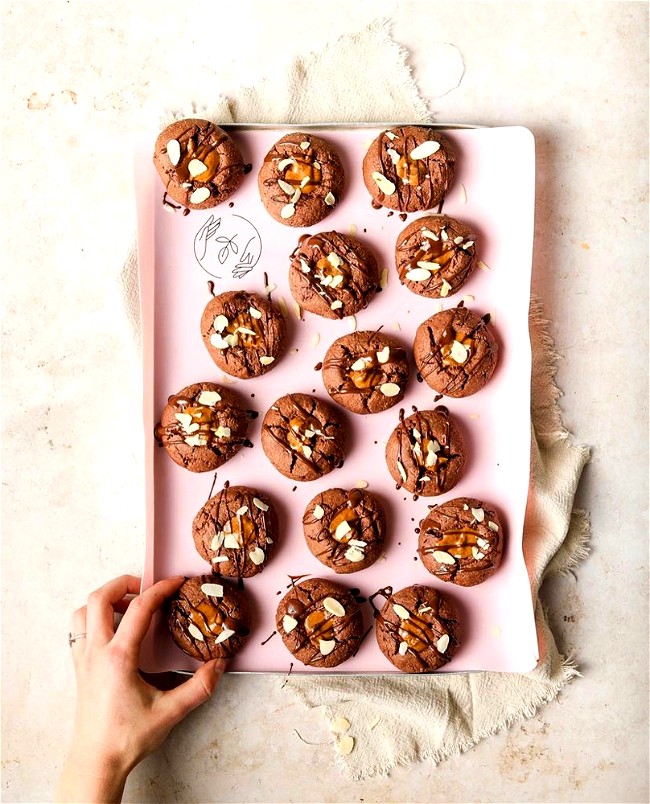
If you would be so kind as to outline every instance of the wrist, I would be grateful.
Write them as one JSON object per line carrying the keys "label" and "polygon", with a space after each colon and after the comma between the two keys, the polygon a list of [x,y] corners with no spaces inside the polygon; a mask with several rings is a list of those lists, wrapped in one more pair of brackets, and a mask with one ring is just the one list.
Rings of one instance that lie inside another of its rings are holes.
{"label": "wrist", "polygon": [[106,802],[120,802],[127,776],[133,765],[128,766],[121,757],[113,755],[102,746],[72,740],[63,769],[57,793],[57,801]]}

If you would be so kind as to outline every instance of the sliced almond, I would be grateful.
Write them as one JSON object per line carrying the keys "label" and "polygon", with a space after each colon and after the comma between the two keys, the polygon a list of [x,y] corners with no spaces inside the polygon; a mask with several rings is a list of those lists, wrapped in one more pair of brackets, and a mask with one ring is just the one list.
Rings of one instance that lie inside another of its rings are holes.
{"label": "sliced almond", "polygon": [[364,551],[357,547],[351,546],[346,551],[344,555],[347,560],[353,563],[359,563],[365,559]]}
{"label": "sliced almond", "polygon": [[483,509],[479,507],[480,508],[471,508],[471,512],[476,522],[481,523],[483,522],[485,517],[485,513]]}
{"label": "sliced almond", "polygon": [[216,316],[213,323],[213,327],[215,332],[220,333],[228,326],[229,322],[228,318],[225,315],[221,314]]}
{"label": "sliced almond", "polygon": [[418,267],[409,270],[405,275],[405,278],[410,281],[419,282],[426,281],[431,278],[431,272],[430,268],[426,267]]}
{"label": "sliced almond", "polygon": [[191,414],[179,412],[175,413],[175,417],[179,422],[184,429],[188,427],[192,422],[192,418]]}
{"label": "sliced almond", "polygon": [[311,269],[308,263],[302,258],[300,258],[300,263],[302,272],[305,273],[309,273]]}
{"label": "sliced almond", "polygon": [[200,405],[205,405],[210,407],[222,400],[221,399],[221,395],[216,391],[209,391],[205,390],[200,393],[197,399]]}
{"label": "sliced almond", "polygon": [[411,150],[409,155],[411,159],[425,159],[437,152],[440,148],[440,144],[436,141],[432,140],[428,140]]}
{"label": "sliced almond", "polygon": [[215,435],[219,438],[227,438],[231,436],[231,427],[219,425],[214,431]]}
{"label": "sliced almond", "polygon": [[388,130],[384,132],[385,136],[392,141],[396,139],[397,135],[393,132],[389,130]]}
{"label": "sliced almond", "polygon": [[212,563],[215,564],[222,563],[226,562],[230,560],[227,556],[220,555],[213,558],[212,559]]}
{"label": "sliced almond", "polygon": [[204,642],[205,638],[201,631],[194,623],[190,623],[187,629],[189,634],[195,639],[199,641]]}
{"label": "sliced almond", "polygon": [[247,505],[245,505],[236,510],[236,515],[238,516],[242,516],[248,513],[249,509]]}
{"label": "sliced almond", "polygon": [[188,445],[192,447],[196,447],[205,446],[206,444],[205,436],[201,433],[194,435],[189,435],[184,438],[184,442]]}
{"label": "sliced almond", "polygon": [[394,165],[398,163],[401,157],[399,153],[393,148],[387,148],[386,152],[389,157]]}
{"label": "sliced almond", "polygon": [[477,540],[477,545],[481,550],[485,551],[489,550],[490,545],[488,541],[482,538],[478,537]]}
{"label": "sliced almond", "polygon": [[278,170],[282,171],[291,165],[295,164],[295,160],[292,158],[286,158],[281,160],[280,160],[278,164]]}
{"label": "sliced almond", "polygon": [[288,615],[284,615],[282,622],[282,626],[285,633],[290,633],[298,626],[298,621],[294,618],[287,614]]}
{"label": "sliced almond", "polygon": [[263,549],[258,546],[249,552],[249,557],[252,563],[258,566],[264,563],[265,557],[265,553]]}
{"label": "sliced almond", "polygon": [[265,503],[257,497],[253,497],[253,503],[256,507],[264,512],[268,511],[269,509],[269,505]]}
{"label": "sliced almond", "polygon": [[199,187],[192,193],[188,199],[189,203],[196,204],[200,204],[207,200],[210,196],[210,192],[209,188],[205,187]]}
{"label": "sliced almond", "polygon": [[332,192],[328,192],[325,197],[324,199],[324,203],[329,206],[331,206],[335,205],[336,201],[336,199]]}
{"label": "sliced almond", "polygon": [[404,656],[408,650],[408,643],[404,641],[401,641],[398,650],[399,655]]}
{"label": "sliced almond", "polygon": [[253,319],[257,319],[257,320],[261,319],[263,315],[261,311],[251,306],[250,308],[249,306],[249,314]]}
{"label": "sliced almond", "polygon": [[450,354],[452,358],[456,363],[461,364],[467,361],[469,356],[469,352],[466,346],[462,343],[456,340],[454,340],[451,347]]}
{"label": "sliced almond", "polygon": [[278,304],[281,313],[284,319],[288,319],[288,311],[286,302],[283,296],[278,299]]}
{"label": "sliced almond", "polygon": [[375,728],[379,723],[382,719],[380,715],[377,715],[368,725],[368,729],[371,730]]}
{"label": "sliced almond", "polygon": [[442,564],[453,565],[456,563],[456,559],[446,551],[434,550],[432,555],[435,561]]}
{"label": "sliced almond", "polygon": [[166,151],[172,165],[174,166],[178,165],[181,155],[181,151],[180,144],[177,139],[169,140],[166,146]]}
{"label": "sliced almond", "polygon": [[189,161],[188,166],[188,171],[193,178],[203,173],[207,170],[207,166],[200,160],[195,158]]}
{"label": "sliced almond", "polygon": [[317,504],[314,508],[312,513],[315,519],[320,520],[323,518],[325,512],[321,505]]}
{"label": "sliced almond", "polygon": [[310,142],[306,140],[300,143],[300,148],[303,150],[308,150],[310,147]]}
{"label": "sliced almond", "polygon": [[367,546],[367,542],[363,540],[355,539],[350,539],[348,543],[351,546],[360,547],[362,548]]}
{"label": "sliced almond", "polygon": [[422,228],[421,233],[424,237],[434,241],[438,241],[440,239],[439,235],[430,230],[426,228]]}
{"label": "sliced almond", "polygon": [[337,747],[339,754],[344,755],[349,755],[353,751],[355,743],[354,739],[351,735],[346,735],[338,742]]}
{"label": "sliced almond", "polygon": [[333,615],[337,617],[343,617],[345,614],[345,609],[339,601],[334,598],[330,597],[326,597],[323,601],[323,605],[324,609]]}
{"label": "sliced almond", "polygon": [[398,384],[389,382],[388,383],[384,383],[379,386],[379,389],[382,394],[387,397],[395,397],[401,393],[401,388]]}
{"label": "sliced almond", "polygon": [[291,197],[294,193],[294,186],[282,179],[278,179],[278,185],[282,191],[287,195]]}
{"label": "sliced almond", "polygon": [[329,727],[331,732],[335,734],[343,734],[350,729],[350,722],[346,718],[342,717],[338,717],[330,721]]}
{"label": "sliced almond", "polygon": [[393,604],[392,607],[395,613],[402,620],[408,620],[410,617],[410,612],[404,607],[399,604]]}
{"label": "sliced almond", "polygon": [[221,532],[217,532],[213,538],[210,545],[210,550],[214,551],[218,551],[222,545],[224,540],[224,534]]}
{"label": "sliced almond", "polygon": [[224,627],[215,640],[215,644],[219,644],[223,642],[231,637],[235,634],[235,631]]}
{"label": "sliced almond", "polygon": [[440,291],[440,296],[444,298],[448,295],[450,290],[452,289],[450,284],[444,279],[443,280]]}
{"label": "sliced almond", "polygon": [[401,331],[401,326],[399,322],[398,321],[394,321],[392,325],[393,329],[397,331]]}
{"label": "sliced almond", "polygon": [[477,263],[478,268],[485,271],[489,271],[490,267],[484,262],[479,260]]}
{"label": "sliced almond", "polygon": [[330,654],[334,649],[336,645],[336,640],[329,640],[319,639],[319,650],[321,655],[325,656]]}
{"label": "sliced almond", "polygon": [[465,186],[461,183],[459,186],[460,192],[460,199],[462,204],[466,204],[467,202],[467,194]]}
{"label": "sliced almond", "polygon": [[341,540],[345,536],[352,530],[348,522],[344,520],[344,521],[340,523],[336,528],[334,536],[337,540]]}
{"label": "sliced almond", "polygon": [[218,349],[222,350],[230,348],[230,343],[219,334],[215,332],[210,338],[211,345]]}
{"label": "sliced almond", "polygon": [[407,474],[403,465],[398,459],[396,463],[398,470],[403,482],[406,482],[407,478]]}
{"label": "sliced almond", "polygon": [[292,309],[294,313],[298,321],[302,320],[302,310],[300,306],[297,302],[294,301],[292,305]]}
{"label": "sliced almond", "polygon": [[379,364],[385,364],[389,360],[390,354],[390,348],[387,344],[386,346],[376,353],[376,357]]}
{"label": "sliced almond", "polygon": [[305,458],[310,459],[312,455],[312,448],[307,445],[303,445],[302,448],[302,452]]}
{"label": "sliced almond", "polygon": [[337,299],[330,304],[330,309],[335,310],[339,309],[343,307],[343,303],[341,300]]}
{"label": "sliced almond", "polygon": [[255,336],[256,335],[255,331],[247,327],[242,326],[238,326],[240,327],[237,327],[237,332],[240,333],[251,336]]}
{"label": "sliced almond", "polygon": [[291,198],[291,203],[295,205],[299,199],[301,195],[301,190],[297,187],[294,191],[293,195]]}
{"label": "sliced almond", "polygon": [[356,331],[357,325],[356,317],[353,315],[349,315],[351,316],[346,316],[345,320],[347,321],[348,327],[351,332],[352,332]]}
{"label": "sliced almond", "polygon": [[382,174],[376,171],[371,173],[371,177],[374,181],[381,192],[386,195],[392,195],[395,191],[395,184]]}
{"label": "sliced almond", "polygon": [[484,558],[484,553],[480,551],[478,547],[476,546],[472,546],[472,555],[475,560],[480,560]]}
{"label": "sliced almond", "polygon": [[241,543],[238,534],[233,533],[229,533],[225,535],[223,545],[227,549],[238,549],[241,547]]}
{"label": "sliced almond", "polygon": [[366,361],[362,358],[358,358],[349,368],[353,371],[361,371],[365,370],[366,366]]}
{"label": "sliced almond", "polygon": [[495,532],[499,532],[499,528],[498,524],[492,521],[488,521],[487,525],[489,529]]}
{"label": "sliced almond", "polygon": [[330,285],[332,288],[336,288],[342,284],[344,280],[344,276],[341,274],[338,275],[333,277],[331,282]]}
{"label": "sliced almond", "polygon": [[314,348],[319,344],[320,339],[320,335],[318,332],[314,332],[310,339],[310,346]]}
{"label": "sliced almond", "polygon": [[261,365],[267,366],[270,365],[275,361],[275,357],[272,356],[262,355],[259,359]]}
{"label": "sliced almond", "polygon": [[444,634],[438,639],[436,644],[437,650],[441,653],[445,653],[449,644],[450,639],[448,634]]}
{"label": "sliced almond", "polygon": [[216,597],[220,598],[223,597],[224,589],[222,585],[213,583],[205,583],[201,585],[201,591],[206,595],[212,597]]}
{"label": "sliced almond", "polygon": [[368,487],[368,482],[364,480],[358,480],[355,484],[355,488],[362,489],[364,489]]}
{"label": "sliced almond", "polygon": [[379,283],[381,288],[384,289],[387,287],[388,281],[388,270],[387,268],[383,268],[381,272],[380,278],[380,282]]}
{"label": "sliced almond", "polygon": [[293,203],[289,203],[284,205],[280,211],[281,218],[286,219],[293,217],[295,213],[295,207]]}

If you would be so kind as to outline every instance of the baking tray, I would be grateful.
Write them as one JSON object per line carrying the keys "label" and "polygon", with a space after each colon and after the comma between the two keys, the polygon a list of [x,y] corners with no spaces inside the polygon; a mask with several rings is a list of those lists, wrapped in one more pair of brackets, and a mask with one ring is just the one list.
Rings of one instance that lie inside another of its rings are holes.
{"label": "baking tray", "polygon": [[[524,127],[477,128],[441,124],[457,151],[457,177],[444,202],[444,212],[469,223],[477,235],[477,255],[483,264],[455,296],[440,301],[420,298],[399,284],[392,254],[398,234],[416,215],[404,219],[386,209],[374,210],[362,179],[361,162],[371,140],[387,126],[226,126],[253,168],[229,202],[210,210],[168,214],[162,203],[164,189],[150,159],[157,131],[137,145],[135,163],[142,315],[147,535],[142,586],[169,575],[206,573],[210,568],[194,549],[191,533],[192,518],[212,493],[214,473],[193,474],[174,464],[154,443],[153,428],[169,395],[195,381],[212,381],[234,388],[259,415],[248,433],[255,447],[243,450],[218,470],[214,493],[226,482],[256,486],[270,495],[280,515],[282,536],[272,558],[261,574],[244,582],[257,616],[251,637],[229,667],[232,672],[287,672],[293,660],[275,631],[274,610],[291,583],[290,576],[310,575],[335,579],[367,596],[390,584],[395,590],[414,583],[428,584],[452,596],[462,616],[462,646],[444,671],[529,671],[536,665],[538,651],[530,584],[521,546],[530,469],[530,384],[531,356],[528,326],[534,214],[534,138]],[[298,484],[278,474],[264,455],[259,438],[262,416],[278,396],[288,392],[307,392],[329,401],[316,366],[333,340],[355,328],[373,330],[381,326],[410,349],[417,325],[435,312],[462,301],[474,311],[491,314],[500,347],[499,367],[486,387],[473,397],[443,401],[461,423],[468,450],[466,470],[461,482],[448,494],[414,501],[409,493],[396,489],[383,460],[386,439],[398,421],[399,407],[433,408],[435,392],[416,380],[415,368],[402,403],[383,413],[362,417],[342,411],[353,437],[344,466],[317,481]],[[303,232],[334,230],[355,234],[372,248],[389,279],[386,287],[355,318],[332,321],[304,312],[299,320],[288,286],[289,255]],[[306,230],[280,225],[262,207],[257,188],[257,172],[267,151],[285,132],[306,129],[336,146],[346,170],[346,191],[340,204],[323,222]],[[440,581],[426,571],[417,557],[417,527],[429,504],[460,496],[480,497],[496,506],[505,525],[506,544],[501,568],[482,585],[464,589]],[[215,293],[238,287],[261,294],[271,285],[273,300],[286,310],[288,329],[287,355],[265,376],[246,381],[230,379],[215,367],[202,342],[198,322],[210,296],[208,282],[213,281]],[[350,488],[363,480],[386,507],[389,528],[385,554],[372,567],[339,577],[314,558],[303,541],[301,519],[306,503],[317,493],[332,486]],[[160,618],[143,645],[141,667],[148,672],[191,672],[198,664],[176,648]],[[355,656],[333,670],[307,668],[294,661],[293,672],[398,673],[380,652],[371,631]],[[209,219],[221,219],[221,233],[247,246],[235,256],[223,240],[204,247],[201,233]],[[373,623],[370,605],[362,604],[367,627]]]}

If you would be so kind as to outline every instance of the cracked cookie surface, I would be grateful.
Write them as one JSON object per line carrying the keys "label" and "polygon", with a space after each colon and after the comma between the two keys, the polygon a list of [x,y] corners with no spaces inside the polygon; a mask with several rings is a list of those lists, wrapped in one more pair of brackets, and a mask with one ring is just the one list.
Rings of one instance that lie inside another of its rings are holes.
{"label": "cracked cookie surface", "polygon": [[265,454],[278,471],[287,477],[299,481],[312,481],[343,465],[345,454],[345,428],[342,418],[332,406],[310,395],[295,393],[280,397],[266,413],[262,425],[261,441]]}

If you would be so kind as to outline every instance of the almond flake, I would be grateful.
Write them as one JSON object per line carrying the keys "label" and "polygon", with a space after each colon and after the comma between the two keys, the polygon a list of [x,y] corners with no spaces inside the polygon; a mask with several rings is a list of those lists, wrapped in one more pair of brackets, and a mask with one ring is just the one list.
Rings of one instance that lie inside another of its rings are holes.
{"label": "almond flake", "polygon": [[364,480],[360,480],[355,483],[355,488],[362,489],[364,489],[368,487],[368,482]]}
{"label": "almond flake", "polygon": [[380,392],[385,396],[390,398],[399,395],[401,392],[401,388],[398,384],[389,382],[388,383],[384,383],[379,386]]}
{"label": "almond flake", "polygon": [[204,642],[205,640],[204,636],[200,629],[193,623],[188,624],[188,633],[195,639],[199,641]]}
{"label": "almond flake", "polygon": [[392,324],[393,329],[399,331],[401,330],[401,326],[399,322],[395,321],[397,322],[393,322],[393,326]]}
{"label": "almond flake", "polygon": [[479,260],[477,263],[478,268],[485,271],[489,271],[490,269],[488,265],[484,262]]}
{"label": "almond flake", "polygon": [[298,625],[298,621],[289,615],[284,615],[282,622],[282,626],[285,633],[289,633],[295,629]]}
{"label": "almond flake", "polygon": [[312,448],[306,445],[303,445],[302,450],[302,452],[305,458],[310,459],[312,455]]}
{"label": "almond flake", "polygon": [[342,300],[336,299],[330,305],[331,310],[336,310],[342,308],[343,304]]}
{"label": "almond flake", "polygon": [[410,152],[410,159],[425,159],[437,152],[440,148],[440,144],[433,140],[427,140],[415,148]]}
{"label": "almond flake", "polygon": [[463,242],[463,237],[461,236],[457,236],[459,237],[455,237],[453,241],[454,244],[459,245]]}
{"label": "almond flake", "polygon": [[396,139],[397,135],[393,132],[389,130],[388,130],[384,132],[384,135],[392,141]]}
{"label": "almond flake", "polygon": [[332,278],[330,285],[332,288],[336,288],[342,284],[344,280],[344,276],[341,274],[338,275],[333,277]]}
{"label": "almond flake", "polygon": [[407,474],[403,465],[401,461],[397,460],[397,466],[398,470],[403,482],[406,482],[407,478]]}
{"label": "almond flake", "polygon": [[230,343],[219,334],[215,332],[210,338],[211,345],[218,349],[222,350],[230,348]]}
{"label": "almond flake", "polygon": [[301,181],[300,184],[300,188],[302,188],[306,186],[309,182],[310,180],[309,176],[305,176]]}
{"label": "almond flake", "polygon": [[286,181],[282,179],[278,179],[278,184],[280,188],[286,195],[291,196],[294,194],[294,188],[291,184]]}
{"label": "almond flake", "polygon": [[385,364],[389,360],[390,354],[390,348],[387,344],[385,347],[376,353],[376,357],[379,364]]}
{"label": "almond flake", "polygon": [[462,204],[466,204],[467,202],[467,196],[466,189],[462,183],[461,183],[459,187],[460,191],[460,199]]}
{"label": "almond flake", "polygon": [[325,197],[324,199],[324,203],[329,206],[333,206],[336,202],[336,199],[332,192],[328,192]]}
{"label": "almond flake", "polygon": [[492,521],[488,521],[487,525],[489,529],[495,532],[499,532],[499,528],[498,524]]}
{"label": "almond flake", "polygon": [[213,583],[205,583],[201,585],[201,591],[206,595],[212,597],[223,597],[224,589],[222,585]]}
{"label": "almond flake", "polygon": [[354,539],[350,539],[348,543],[350,546],[363,548],[367,546],[367,542],[363,540]]}
{"label": "almond flake", "polygon": [[310,342],[310,346],[314,348],[317,346],[320,340],[320,334],[317,332],[311,336]]}
{"label": "almond flake", "polygon": [[227,549],[240,549],[241,545],[239,534],[231,533],[227,533],[224,538],[223,546]]}
{"label": "almond flake", "polygon": [[351,365],[350,369],[353,371],[360,371],[365,370],[366,366],[366,362],[363,358],[359,358]]}
{"label": "almond flake", "polygon": [[188,445],[192,447],[196,447],[205,446],[206,444],[205,438],[203,434],[198,434],[196,435],[189,435],[184,438],[184,442]]}
{"label": "almond flake", "polygon": [[485,513],[483,509],[479,507],[480,508],[471,508],[471,512],[476,522],[481,523],[484,521]]}
{"label": "almond flake", "polygon": [[381,272],[379,285],[380,284],[381,289],[385,289],[388,283],[388,270],[387,268],[383,268]]}
{"label": "almond flake", "polygon": [[381,716],[377,715],[368,725],[368,729],[371,730],[375,728],[379,723],[381,720]]}
{"label": "almond flake", "polygon": [[385,195],[391,196],[395,191],[395,184],[382,174],[375,171],[371,175],[379,190]]}
{"label": "almond flake", "polygon": [[189,203],[196,204],[200,204],[207,200],[210,196],[210,190],[206,187],[200,187],[193,192],[188,199]]}
{"label": "almond flake", "polygon": [[219,425],[214,431],[215,435],[219,438],[227,438],[231,436],[231,427]]}
{"label": "almond flake", "polygon": [[213,558],[212,559],[212,563],[215,564],[226,562],[230,560],[227,556],[220,555]]}
{"label": "almond flake", "polygon": [[280,211],[281,218],[286,219],[293,217],[295,213],[295,207],[293,203],[289,203],[284,205]]}
{"label": "almond flake", "polygon": [[331,267],[337,268],[343,264],[343,261],[339,255],[334,252],[330,252],[327,257],[328,262],[333,266]]}
{"label": "almond flake", "polygon": [[262,565],[265,559],[265,554],[263,548],[257,547],[249,552],[249,557],[252,563],[257,566]]}
{"label": "almond flake", "polygon": [[481,550],[485,551],[489,550],[490,545],[488,541],[482,538],[478,537],[477,540],[477,545]]}
{"label": "almond flake", "polygon": [[435,561],[442,564],[453,565],[456,563],[456,559],[446,551],[434,550],[432,554]]}
{"label": "almond flake", "polygon": [[235,631],[224,627],[215,640],[215,644],[219,644],[223,642],[228,639],[235,634]]}
{"label": "almond flake", "polygon": [[251,306],[250,308],[249,306],[249,315],[254,319],[258,319],[258,320],[262,318],[262,312]]}
{"label": "almond flake", "polygon": [[475,560],[480,560],[484,558],[484,553],[479,550],[478,547],[474,546],[472,548],[472,555]]}
{"label": "almond flake", "polygon": [[346,559],[353,563],[358,563],[364,560],[365,556],[364,552],[360,549],[356,547],[352,546],[344,554]]}
{"label": "almond flake", "polygon": [[470,304],[474,302],[475,298],[473,295],[467,294],[463,296],[463,300],[466,304]]}
{"label": "almond flake", "polygon": [[335,734],[343,734],[350,729],[350,722],[346,718],[342,717],[338,717],[330,721],[329,727],[331,732]]}
{"label": "almond flake", "polygon": [[429,229],[425,228],[422,228],[421,231],[422,236],[423,236],[434,241],[438,241],[440,239],[438,235]]}
{"label": "almond flake", "polygon": [[399,153],[393,148],[387,148],[386,152],[395,166],[398,163],[401,157]]}
{"label": "almond flake", "polygon": [[348,326],[351,332],[352,332],[356,331],[357,325],[356,317],[353,315],[345,317],[347,322],[348,322]]}
{"label": "almond flake", "polygon": [[211,542],[210,547],[211,551],[218,551],[222,545],[224,540],[224,536],[223,532],[218,532],[220,533],[216,533]]}
{"label": "almond flake", "polygon": [[465,251],[473,246],[475,241],[471,240],[469,240],[465,242],[462,247]]}
{"label": "almond flake", "polygon": [[192,418],[191,414],[179,412],[175,414],[175,417],[180,424],[185,430],[192,422]]}
{"label": "almond flake", "polygon": [[301,190],[297,187],[294,192],[290,202],[291,204],[295,205],[299,199],[301,195]]}
{"label": "almond flake", "polygon": [[354,748],[355,742],[353,737],[349,735],[346,735],[338,742],[337,747],[339,754],[344,755],[349,755]]}
{"label": "almond flake", "polygon": [[418,607],[418,614],[423,614],[427,612],[432,610],[431,606],[425,605]]}
{"label": "almond flake", "polygon": [[291,165],[295,164],[295,160],[292,158],[287,158],[280,160],[277,166],[279,171],[283,171],[283,170]]}
{"label": "almond flake", "polygon": [[310,142],[306,140],[300,143],[300,148],[303,150],[308,150],[310,147]]}
{"label": "almond flake", "polygon": [[352,530],[348,522],[344,520],[344,521],[339,524],[336,529],[334,535],[337,540],[340,540]]}
{"label": "almond flake", "polygon": [[242,516],[246,514],[247,513],[249,509],[247,505],[243,505],[245,506],[241,506],[236,512],[237,517],[238,516]]}
{"label": "almond flake", "polygon": [[393,604],[392,607],[394,611],[401,620],[407,620],[410,618],[410,614],[408,610],[404,607],[399,604]]}
{"label": "almond flake", "polygon": [[288,311],[286,303],[283,297],[278,298],[278,305],[280,309],[280,311],[285,320],[288,319]]}
{"label": "almond flake", "polygon": [[469,415],[470,420],[471,419],[477,420],[480,418],[480,414],[474,413],[473,413]]}
{"label": "almond flake", "polygon": [[448,634],[444,634],[438,639],[436,644],[437,650],[441,653],[445,653],[449,644],[450,639]]}
{"label": "almond flake", "polygon": [[269,284],[265,286],[264,291],[265,295],[269,296],[275,289],[276,291],[277,285],[274,283],[269,283]]}
{"label": "almond flake", "polygon": [[321,655],[325,656],[330,654],[334,649],[336,645],[336,640],[329,640],[319,639],[319,650]]}
{"label": "almond flake", "polygon": [[451,289],[451,286],[444,278],[442,284],[440,291],[440,296],[444,298],[445,296],[446,298],[448,294]]}
{"label": "almond flake", "polygon": [[324,514],[324,509],[318,503],[314,508],[312,513],[315,519],[320,520],[323,518]]}
{"label": "almond flake", "polygon": [[467,361],[469,356],[469,352],[463,343],[456,340],[454,340],[451,347],[450,354],[452,358],[456,363],[461,364]]}
{"label": "almond flake", "polygon": [[247,327],[242,326],[238,326],[236,331],[243,334],[247,335],[254,336],[256,335],[255,331]]}
{"label": "almond flake", "polygon": [[311,269],[308,263],[302,258],[300,258],[300,263],[302,272],[305,273],[309,273]]}
{"label": "almond flake", "polygon": [[409,270],[405,275],[405,278],[410,281],[419,282],[426,281],[431,278],[431,270],[427,267],[418,267]]}
{"label": "almond flake", "polygon": [[211,407],[218,402],[221,401],[221,395],[216,391],[209,391],[205,390],[200,393],[197,399],[199,404],[204,405]]}
{"label": "almond flake", "polygon": [[163,210],[170,214],[174,214],[177,212],[177,208],[168,203],[168,202],[164,201],[163,204]]}
{"label": "almond flake", "polygon": [[268,366],[266,365],[271,365],[275,360],[276,359],[272,356],[262,355],[259,359],[261,365]]}
{"label": "almond flake", "polygon": [[324,609],[333,615],[337,617],[343,617],[345,614],[345,609],[337,599],[330,597],[326,597],[323,601],[323,605]]}
{"label": "almond flake", "polygon": [[169,140],[166,146],[166,151],[172,165],[174,166],[178,165],[181,155],[181,151],[180,144],[177,139]]}
{"label": "almond flake", "polygon": [[348,228],[349,233],[352,237],[356,235],[358,230],[356,225],[354,224],[350,224]]}
{"label": "almond flake", "polygon": [[207,166],[200,160],[195,158],[190,160],[187,167],[191,177],[193,178],[203,173],[207,170]]}
{"label": "almond flake", "polygon": [[401,641],[398,650],[399,655],[403,656],[407,653],[408,649],[408,643],[404,641]]}

